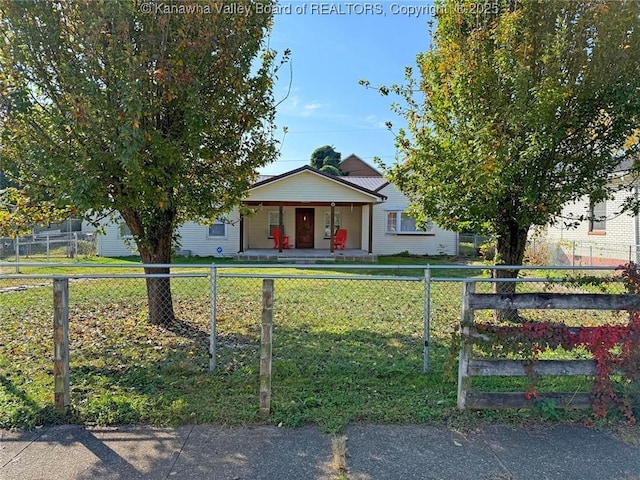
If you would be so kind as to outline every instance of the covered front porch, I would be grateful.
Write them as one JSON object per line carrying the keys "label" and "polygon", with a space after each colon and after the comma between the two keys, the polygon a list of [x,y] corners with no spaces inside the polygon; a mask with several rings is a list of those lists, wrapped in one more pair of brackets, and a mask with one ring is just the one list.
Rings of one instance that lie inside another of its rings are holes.
{"label": "covered front porch", "polygon": [[[256,183],[250,190],[247,198],[243,201],[243,205],[252,211],[252,215],[242,216],[240,220],[240,242],[237,257],[293,257],[310,258],[339,256],[337,258],[373,256],[373,206],[385,199],[383,195],[340,178],[325,174],[309,167],[303,167],[294,171]],[[347,234],[344,248],[337,249],[334,240],[337,230]],[[247,252],[259,252],[253,256]],[[278,243],[278,237],[285,240]]]}
{"label": "covered front porch", "polygon": [[[333,242],[336,232],[340,229],[345,230],[347,235],[345,249],[354,250],[363,250],[367,253],[372,253],[373,241],[371,229],[373,223],[370,217],[372,210],[370,204],[334,202],[295,203],[289,202],[260,202],[256,204],[252,202],[245,202],[246,206],[254,210],[255,214],[241,219],[240,232],[241,244],[240,253],[254,249],[262,250],[274,249],[281,253],[287,250],[325,250],[332,254],[336,249]],[[286,238],[286,242],[276,242],[277,236]],[[278,236],[276,230],[280,232]]]}

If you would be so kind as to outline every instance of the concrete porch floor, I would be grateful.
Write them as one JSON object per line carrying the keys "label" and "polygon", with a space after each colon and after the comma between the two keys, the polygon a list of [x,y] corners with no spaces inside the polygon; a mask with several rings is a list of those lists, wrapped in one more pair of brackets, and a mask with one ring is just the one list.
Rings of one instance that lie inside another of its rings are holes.
{"label": "concrete porch floor", "polygon": [[276,249],[249,249],[235,255],[235,259],[243,261],[270,261],[293,262],[337,261],[360,262],[372,262],[377,260],[377,255],[373,254],[369,254],[366,250],[358,249],[335,250],[333,254],[327,249],[297,249],[284,249],[281,253]]}

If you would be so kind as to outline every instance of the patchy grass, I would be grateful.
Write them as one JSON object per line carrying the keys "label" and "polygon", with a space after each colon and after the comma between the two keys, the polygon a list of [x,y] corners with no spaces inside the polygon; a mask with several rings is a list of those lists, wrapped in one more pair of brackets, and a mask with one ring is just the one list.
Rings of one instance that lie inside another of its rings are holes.
{"label": "patchy grass", "polygon": [[[145,423],[157,425],[208,423],[239,425],[260,423],[258,389],[262,281],[257,278],[220,278],[217,283],[217,373],[208,374],[209,298],[210,287],[208,278],[177,278],[173,280],[174,305],[179,322],[169,329],[148,325],[144,279],[83,279],[70,282],[71,415],[64,417],[53,412],[52,339],[51,323],[52,287],[48,281],[40,281],[23,290],[0,293],[0,323],[3,333],[0,343],[0,427],[32,427],[41,424],[70,421],[98,424]],[[477,418],[523,419],[535,414],[530,411],[457,414],[456,393],[455,334],[460,316],[460,282],[436,282],[431,285],[432,302],[430,374],[422,373],[424,283],[400,278],[374,282],[361,279],[275,279],[274,309],[272,423],[293,426],[314,422],[328,432],[340,432],[349,422],[410,423],[465,421]],[[548,386],[578,391],[590,388],[588,379],[579,378]],[[512,385],[513,379],[492,379],[481,387],[497,392]],[[285,270],[289,273],[337,274],[329,264],[326,270]],[[561,414],[560,418],[589,418],[588,412]],[[576,313],[575,323],[603,321]],[[374,268],[356,273],[378,274]],[[268,269],[268,274],[281,273],[279,269]],[[2,280],[0,289],[9,285],[9,280]]]}

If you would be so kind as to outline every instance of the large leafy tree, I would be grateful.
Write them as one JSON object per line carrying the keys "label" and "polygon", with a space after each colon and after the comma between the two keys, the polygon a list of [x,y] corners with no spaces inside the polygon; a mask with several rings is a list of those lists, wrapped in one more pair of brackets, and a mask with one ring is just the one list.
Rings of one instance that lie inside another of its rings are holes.
{"label": "large leafy tree", "polygon": [[[637,152],[637,144],[625,141],[640,121],[640,9],[637,1],[499,1],[484,5],[480,13],[477,2],[444,1],[440,7],[430,49],[416,57],[421,80],[417,81],[408,68],[406,84],[379,88],[383,94],[399,93],[405,101],[395,107],[406,119],[409,127],[397,136],[400,160],[385,172],[412,201],[413,212],[420,220],[432,219],[443,227],[458,231],[482,231],[497,235],[496,263],[521,265],[530,227],[550,223],[565,203],[590,194],[594,200],[606,198],[612,188],[606,178],[622,160]],[[518,271],[495,272],[499,276],[516,276]]]}
{"label": "large leafy tree", "polygon": [[[115,211],[128,225],[144,263],[169,264],[177,226],[188,220],[207,222],[229,211],[238,202],[255,176],[256,169],[274,160],[277,143],[273,135],[274,106],[272,88],[278,64],[264,41],[272,23],[270,8],[255,8],[256,3],[270,4],[270,0],[200,1],[192,5],[131,1],[88,0],[68,1],[41,0],[17,2],[0,0],[0,91],[5,108],[0,119],[2,155],[16,163],[21,183],[32,199],[39,195],[56,200],[61,205],[73,205],[89,218]],[[147,278],[150,321],[157,324],[170,324],[174,319],[169,278]],[[148,273],[167,273],[167,268],[148,268]]]}
{"label": "large leafy tree", "polygon": [[334,146],[325,145],[315,149],[311,155],[310,165],[315,168],[329,174],[340,176],[345,174],[340,170],[339,166],[341,159],[341,153],[336,151]]}

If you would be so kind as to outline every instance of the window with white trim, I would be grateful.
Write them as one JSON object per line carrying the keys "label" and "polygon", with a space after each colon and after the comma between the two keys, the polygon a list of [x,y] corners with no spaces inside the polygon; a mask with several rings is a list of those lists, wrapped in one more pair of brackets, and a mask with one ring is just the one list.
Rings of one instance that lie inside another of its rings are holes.
{"label": "window with white trim", "polygon": [[[279,227],[279,211],[268,211],[268,238],[273,238],[273,231]],[[283,216],[283,226],[285,225],[284,218],[284,213]]]}
{"label": "window with white trim", "polygon": [[435,233],[435,225],[430,221],[426,222],[424,229],[417,228],[416,219],[412,217],[407,213],[403,211],[388,211],[386,217],[386,233],[395,234],[431,234]]}
{"label": "window with white trim", "polygon": [[226,237],[227,231],[226,233],[227,225],[223,220],[216,219],[213,224],[209,225],[208,230],[208,237],[213,238],[217,238]]}
{"label": "window with white trim", "polygon": [[603,201],[595,203],[592,201],[590,202],[589,223],[589,232],[602,232],[606,231],[606,217],[607,213],[606,206],[606,201]]}
{"label": "window with white trim", "polygon": [[[324,212],[324,239],[331,239],[331,212]],[[341,220],[341,212],[334,212],[334,234],[340,227],[342,223]]]}

